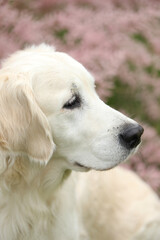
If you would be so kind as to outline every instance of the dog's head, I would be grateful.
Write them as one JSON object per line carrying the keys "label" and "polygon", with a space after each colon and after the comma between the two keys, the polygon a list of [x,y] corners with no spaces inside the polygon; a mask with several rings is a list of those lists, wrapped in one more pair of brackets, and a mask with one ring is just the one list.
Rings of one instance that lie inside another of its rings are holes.
{"label": "dog's head", "polygon": [[1,110],[0,123],[0,148],[1,152],[0,169],[2,172],[18,154],[24,154],[33,161],[37,161],[41,163],[46,163],[52,158],[63,159],[63,163],[65,168],[81,171],[91,169],[103,170],[112,168],[124,160],[135,151],[140,142],[140,138],[143,132],[143,128],[134,121],[125,116],[119,112],[111,108],[101,101],[96,93],[95,88],[94,79],[82,65],[66,54],[54,51],[52,48],[43,44],[37,47],[32,47],[14,54],[4,63],[0,75],[0,106]]}

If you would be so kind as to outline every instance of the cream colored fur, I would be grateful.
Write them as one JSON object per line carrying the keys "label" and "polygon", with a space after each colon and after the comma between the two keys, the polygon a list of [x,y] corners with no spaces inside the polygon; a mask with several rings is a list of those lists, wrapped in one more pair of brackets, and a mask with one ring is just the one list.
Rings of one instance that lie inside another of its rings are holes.
{"label": "cream colored fur", "polygon": [[[94,79],[82,65],[64,53],[57,52],[50,46],[43,44],[13,54],[10,58],[3,62],[0,74],[0,196],[0,240],[122,240],[160,240],[160,205],[158,197],[153,193],[151,189],[134,174],[118,167],[106,172],[99,172],[93,170],[108,170],[128,158],[136,149],[130,151],[120,144],[118,136],[124,127],[130,124],[137,126],[136,122],[104,104],[98,97],[94,88]],[[76,94],[80,97],[81,105],[72,110],[64,108],[65,103],[74,101]]]}

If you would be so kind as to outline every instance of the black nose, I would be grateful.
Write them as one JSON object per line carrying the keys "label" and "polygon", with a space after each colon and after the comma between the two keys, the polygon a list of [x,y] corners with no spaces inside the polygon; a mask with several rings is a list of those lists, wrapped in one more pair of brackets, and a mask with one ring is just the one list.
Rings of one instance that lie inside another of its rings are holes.
{"label": "black nose", "polygon": [[142,126],[138,125],[129,125],[124,128],[123,129],[122,133],[119,134],[120,143],[128,149],[132,149],[136,147],[141,141],[141,135],[143,134],[144,128],[143,130]]}

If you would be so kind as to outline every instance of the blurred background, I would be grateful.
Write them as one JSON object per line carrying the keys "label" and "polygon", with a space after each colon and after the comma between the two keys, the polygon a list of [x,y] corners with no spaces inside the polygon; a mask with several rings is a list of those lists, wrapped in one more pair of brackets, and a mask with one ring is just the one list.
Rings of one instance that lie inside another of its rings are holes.
{"label": "blurred background", "polygon": [[0,61],[7,57],[13,52],[32,44],[36,44],[44,42],[54,45],[58,51],[64,51],[72,56],[85,65],[95,77],[97,86],[97,91],[100,96],[105,102],[141,123],[144,127],[145,131],[142,144],[138,153],[134,156],[124,165],[138,173],[160,196],[160,1],[156,0],[33,0],[0,0]]}

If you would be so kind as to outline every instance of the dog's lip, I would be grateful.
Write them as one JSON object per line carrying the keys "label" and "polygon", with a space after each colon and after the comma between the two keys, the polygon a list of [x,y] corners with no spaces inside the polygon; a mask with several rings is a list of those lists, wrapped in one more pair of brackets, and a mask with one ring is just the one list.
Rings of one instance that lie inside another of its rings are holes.
{"label": "dog's lip", "polygon": [[102,171],[107,171],[115,167],[115,166],[107,168],[101,169],[99,169],[88,167],[77,162],[75,162],[74,165],[78,167],[84,168],[88,170],[93,169],[93,170]]}
{"label": "dog's lip", "polygon": [[77,162],[75,162],[75,164],[73,165],[75,165],[82,168],[90,169],[90,167],[88,167]]}

